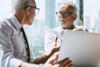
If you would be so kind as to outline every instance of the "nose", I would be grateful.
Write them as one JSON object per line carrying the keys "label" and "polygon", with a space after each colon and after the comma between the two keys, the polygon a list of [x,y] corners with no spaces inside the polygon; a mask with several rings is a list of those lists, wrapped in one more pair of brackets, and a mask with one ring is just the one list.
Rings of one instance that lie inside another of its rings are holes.
{"label": "nose", "polygon": [[62,16],[59,16],[59,20],[63,20],[67,17]]}

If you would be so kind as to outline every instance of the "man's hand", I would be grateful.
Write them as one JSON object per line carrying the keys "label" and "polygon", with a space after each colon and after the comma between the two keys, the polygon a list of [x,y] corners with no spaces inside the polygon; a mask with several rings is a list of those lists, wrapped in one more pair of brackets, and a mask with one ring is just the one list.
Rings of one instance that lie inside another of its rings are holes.
{"label": "man's hand", "polygon": [[68,58],[62,61],[57,64],[54,64],[54,62],[56,62],[58,58],[59,57],[57,53],[56,53],[45,63],[44,67],[74,67],[71,60]]}
{"label": "man's hand", "polygon": [[47,53],[45,54],[49,57],[51,57],[54,53],[59,51],[60,47],[60,44],[58,42],[59,38],[57,37],[55,37],[54,40],[53,44],[53,48]]}
{"label": "man's hand", "polygon": [[59,67],[74,67],[73,63],[72,62],[69,58],[68,58],[64,59],[64,60],[59,62],[58,65],[59,63]]}
{"label": "man's hand", "polygon": [[58,39],[58,37],[57,37],[55,38],[54,39],[54,43],[52,44],[54,44],[52,49],[48,52],[45,54],[34,59],[31,63],[39,64],[43,64],[53,55],[54,55],[55,52],[59,51],[58,41],[57,43]]}

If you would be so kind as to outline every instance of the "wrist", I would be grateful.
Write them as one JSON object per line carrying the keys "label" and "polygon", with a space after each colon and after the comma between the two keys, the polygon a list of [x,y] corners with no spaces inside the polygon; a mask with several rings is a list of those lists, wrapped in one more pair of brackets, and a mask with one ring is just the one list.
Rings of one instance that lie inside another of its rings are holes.
{"label": "wrist", "polygon": [[50,51],[44,55],[47,56],[45,57],[49,58],[53,55],[51,51]]}
{"label": "wrist", "polygon": [[27,63],[25,62],[24,62],[18,67],[39,67],[39,65]]}

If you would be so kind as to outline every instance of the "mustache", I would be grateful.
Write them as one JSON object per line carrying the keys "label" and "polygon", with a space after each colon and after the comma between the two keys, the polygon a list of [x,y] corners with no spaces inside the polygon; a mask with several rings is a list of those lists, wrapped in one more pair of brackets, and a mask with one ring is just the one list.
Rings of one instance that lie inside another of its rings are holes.
{"label": "mustache", "polygon": [[64,20],[58,20],[61,22],[67,22]]}

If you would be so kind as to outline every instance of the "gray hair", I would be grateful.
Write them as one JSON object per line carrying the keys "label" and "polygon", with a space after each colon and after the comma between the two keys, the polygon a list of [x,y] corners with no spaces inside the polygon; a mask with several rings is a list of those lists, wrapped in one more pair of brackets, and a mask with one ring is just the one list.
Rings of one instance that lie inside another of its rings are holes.
{"label": "gray hair", "polygon": [[77,10],[77,9],[76,5],[72,2],[65,2],[61,4],[59,8],[60,10],[61,6],[65,5],[66,7],[70,7],[75,9],[76,12]]}
{"label": "gray hair", "polygon": [[12,8],[14,9],[11,9],[15,11],[18,10],[22,10],[26,7],[34,3],[36,6],[35,1],[36,0],[12,0]]}

